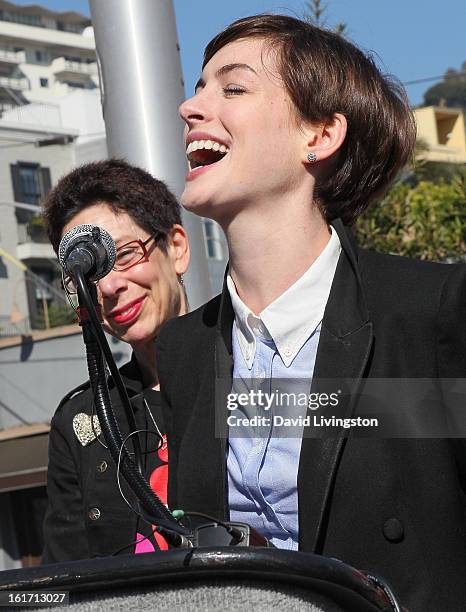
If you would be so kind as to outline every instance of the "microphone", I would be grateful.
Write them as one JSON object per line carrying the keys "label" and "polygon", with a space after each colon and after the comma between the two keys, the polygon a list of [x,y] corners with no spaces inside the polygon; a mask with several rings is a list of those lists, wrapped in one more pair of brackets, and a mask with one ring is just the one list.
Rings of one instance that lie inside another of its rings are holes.
{"label": "microphone", "polygon": [[107,275],[112,269],[115,264],[116,256],[116,248],[114,240],[106,230],[95,225],[83,224],[74,227],[63,236],[59,244],[58,257],[60,263],[66,274],[74,278],[74,270],[76,266],[80,267],[84,275],[91,281],[95,281]]}

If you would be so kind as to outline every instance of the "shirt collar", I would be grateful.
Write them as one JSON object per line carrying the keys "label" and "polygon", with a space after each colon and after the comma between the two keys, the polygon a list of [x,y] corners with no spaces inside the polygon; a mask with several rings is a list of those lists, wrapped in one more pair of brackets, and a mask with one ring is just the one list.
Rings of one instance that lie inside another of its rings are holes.
{"label": "shirt collar", "polygon": [[323,251],[306,272],[288,289],[257,316],[247,307],[238,295],[233,281],[230,275],[227,276],[227,286],[235,315],[235,328],[241,352],[250,370],[252,366],[256,350],[256,339],[273,340],[283,362],[288,368],[306,341],[313,333],[323,318],[341,249],[340,240],[335,230],[331,228],[331,237]]}

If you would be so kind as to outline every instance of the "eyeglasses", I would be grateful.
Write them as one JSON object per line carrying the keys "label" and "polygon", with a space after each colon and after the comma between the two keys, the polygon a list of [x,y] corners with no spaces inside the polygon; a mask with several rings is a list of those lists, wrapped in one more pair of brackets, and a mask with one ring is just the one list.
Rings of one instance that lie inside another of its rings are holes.
{"label": "eyeglasses", "polygon": [[[119,247],[116,251],[115,265],[113,266],[112,270],[117,271],[124,271],[129,269],[148,259],[149,253],[147,246],[151,241],[157,238],[161,238],[164,235],[161,233],[157,233],[152,235],[144,241],[140,240],[135,240],[127,243]],[[76,286],[73,279],[68,275],[63,272],[62,280],[64,289],[68,295],[75,295],[77,292]]]}

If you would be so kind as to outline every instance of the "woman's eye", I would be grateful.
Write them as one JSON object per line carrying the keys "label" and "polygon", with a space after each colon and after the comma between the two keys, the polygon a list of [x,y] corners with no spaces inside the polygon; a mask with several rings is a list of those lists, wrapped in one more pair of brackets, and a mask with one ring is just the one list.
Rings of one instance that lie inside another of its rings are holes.
{"label": "woman's eye", "polygon": [[239,95],[245,93],[245,89],[242,87],[235,85],[229,85],[224,88],[223,89],[224,94],[227,96]]}
{"label": "woman's eye", "polygon": [[117,261],[120,262],[124,260],[130,259],[135,256],[136,252],[136,249],[126,249],[117,253]]}

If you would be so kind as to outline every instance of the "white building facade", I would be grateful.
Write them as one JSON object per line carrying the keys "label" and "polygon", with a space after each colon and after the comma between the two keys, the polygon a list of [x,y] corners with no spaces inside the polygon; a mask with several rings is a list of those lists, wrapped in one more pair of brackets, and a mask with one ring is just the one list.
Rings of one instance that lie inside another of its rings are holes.
{"label": "white building facade", "polygon": [[99,84],[94,41],[90,19],[73,12],[55,13],[38,6],[18,6],[4,0],[0,0],[0,109],[10,108],[26,101],[50,101],[77,89],[97,89]]}

